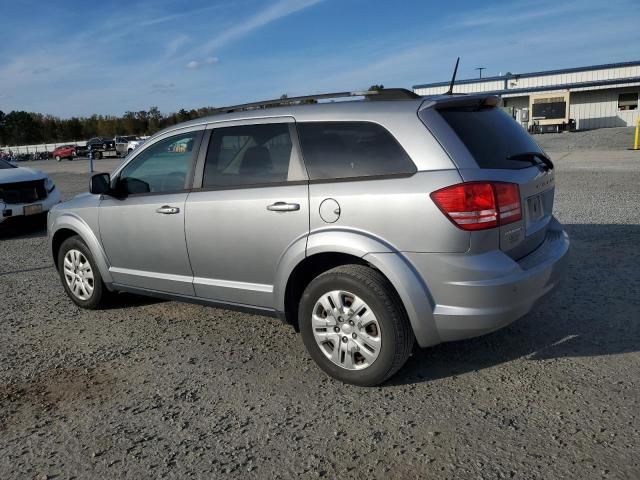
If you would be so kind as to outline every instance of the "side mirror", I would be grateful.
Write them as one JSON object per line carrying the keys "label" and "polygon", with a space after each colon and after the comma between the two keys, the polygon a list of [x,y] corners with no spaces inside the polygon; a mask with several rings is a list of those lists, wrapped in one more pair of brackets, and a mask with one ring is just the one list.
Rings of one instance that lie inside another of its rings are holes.
{"label": "side mirror", "polygon": [[111,181],[109,173],[99,173],[93,175],[90,180],[90,193],[95,194],[109,194],[111,190],[111,186],[110,185]]}

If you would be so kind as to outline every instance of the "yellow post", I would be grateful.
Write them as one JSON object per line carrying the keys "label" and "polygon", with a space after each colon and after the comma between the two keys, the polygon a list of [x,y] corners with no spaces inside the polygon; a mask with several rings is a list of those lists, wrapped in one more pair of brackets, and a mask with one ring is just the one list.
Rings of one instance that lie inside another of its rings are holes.
{"label": "yellow post", "polygon": [[635,131],[634,150],[638,150],[639,142],[640,122],[640,117],[637,122],[636,128]]}

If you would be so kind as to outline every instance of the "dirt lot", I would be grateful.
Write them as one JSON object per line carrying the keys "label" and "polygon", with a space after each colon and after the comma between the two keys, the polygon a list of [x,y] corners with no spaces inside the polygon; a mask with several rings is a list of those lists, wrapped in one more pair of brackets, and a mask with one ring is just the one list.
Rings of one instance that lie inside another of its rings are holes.
{"label": "dirt lot", "polygon": [[608,128],[584,131],[569,132],[557,134],[540,134],[534,135],[535,140],[546,150],[558,152],[559,151],[593,150],[626,150],[633,147],[635,127],[621,127],[619,128]]}
{"label": "dirt lot", "polygon": [[[566,283],[528,316],[490,336],[418,351],[390,384],[369,389],[347,386],[329,379],[314,366],[293,330],[274,319],[127,296],[107,311],[79,311],[65,296],[47,253],[41,224],[19,224],[3,230],[0,249],[0,478],[210,478],[223,475],[230,478],[583,478],[640,479],[640,152],[588,150],[576,152],[560,142],[551,152],[557,164],[557,214],[572,238],[572,255]],[[41,162],[67,197],[87,188],[86,161],[67,163]],[[96,162],[107,171],[118,162]]]}

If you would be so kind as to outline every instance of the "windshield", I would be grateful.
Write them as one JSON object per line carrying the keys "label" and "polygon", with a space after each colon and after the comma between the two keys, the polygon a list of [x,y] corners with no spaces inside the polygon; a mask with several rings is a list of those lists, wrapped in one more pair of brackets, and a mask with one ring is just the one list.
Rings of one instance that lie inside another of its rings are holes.
{"label": "windshield", "polygon": [[4,160],[0,159],[0,169],[3,169],[16,168],[15,166]]}
{"label": "windshield", "polygon": [[491,107],[458,107],[447,109],[442,109],[438,111],[465,145],[474,158],[480,168],[507,169],[517,169],[530,167],[534,163],[544,164],[542,158],[538,158],[537,154],[544,158],[544,153],[527,132],[508,114],[499,108]]}

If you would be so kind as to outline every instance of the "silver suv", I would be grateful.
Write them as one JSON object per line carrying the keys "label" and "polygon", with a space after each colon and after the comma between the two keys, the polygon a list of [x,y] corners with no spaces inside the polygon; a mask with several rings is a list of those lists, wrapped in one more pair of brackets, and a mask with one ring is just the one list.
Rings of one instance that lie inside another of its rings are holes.
{"label": "silver suv", "polygon": [[477,336],[499,329],[529,312],[537,301],[560,282],[570,241],[553,214],[554,167],[543,151],[500,107],[497,97],[447,95],[423,98],[403,89],[360,93],[362,100],[321,103],[306,97],[231,107],[216,115],[170,127],[152,137],[111,174],[93,175],[89,192],[53,208],[48,217],[50,250],[67,294],[78,306],[95,310],[114,292],[130,292],[251,312],[280,318],[298,330],[310,355],[326,373],[347,383],[375,386],[392,376],[406,361],[416,343],[421,347]]}

